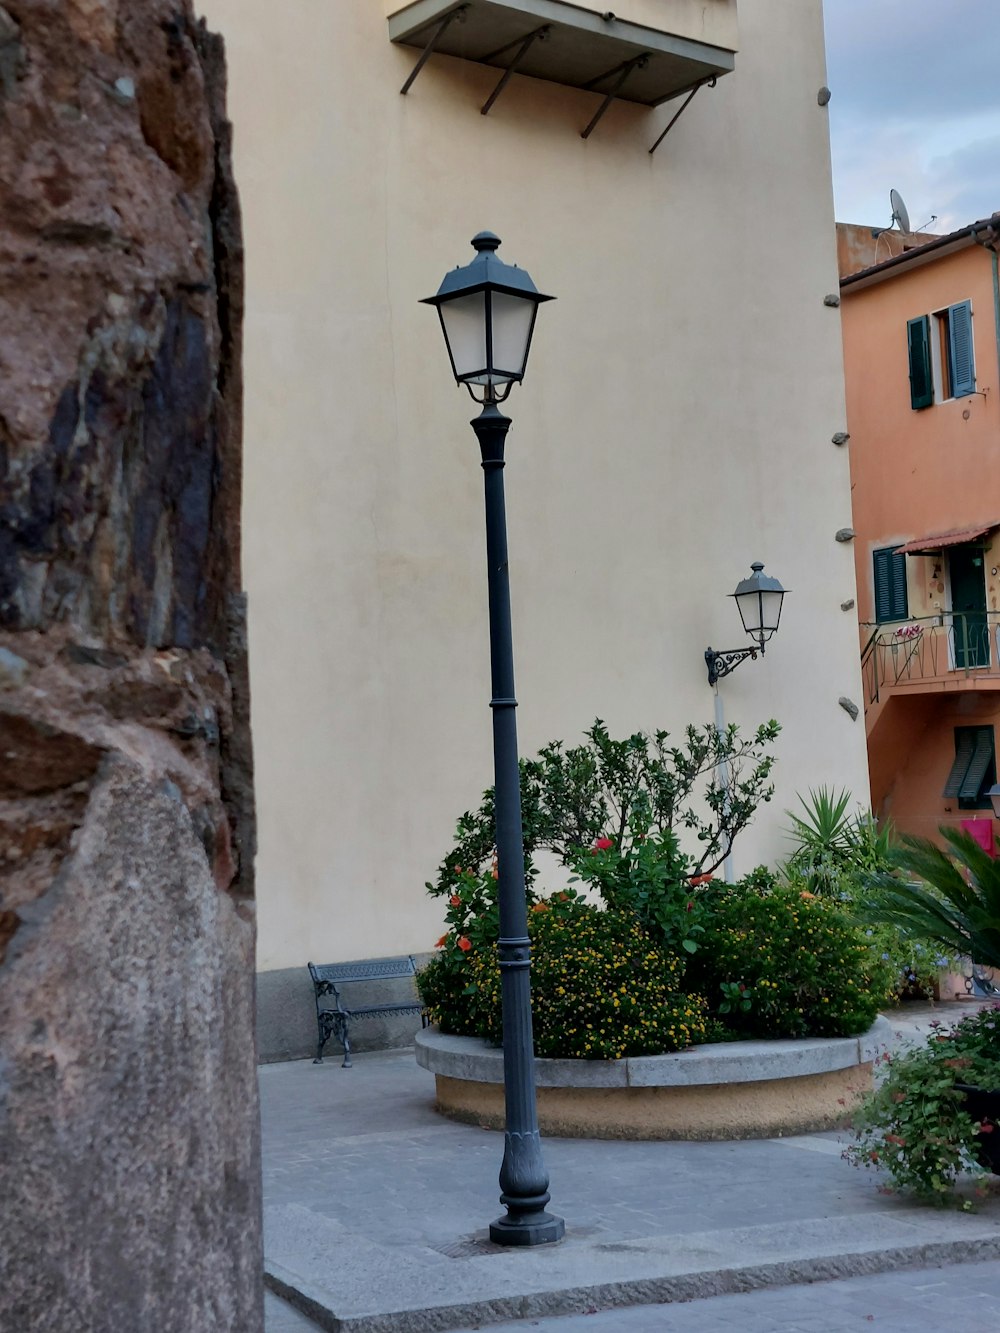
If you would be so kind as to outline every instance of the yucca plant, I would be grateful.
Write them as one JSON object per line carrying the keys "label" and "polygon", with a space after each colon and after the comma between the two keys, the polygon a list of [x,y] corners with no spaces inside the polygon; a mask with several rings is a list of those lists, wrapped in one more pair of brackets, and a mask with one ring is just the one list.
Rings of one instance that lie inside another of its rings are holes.
{"label": "yucca plant", "polygon": [[787,870],[806,876],[811,891],[829,891],[850,862],[850,837],[852,819],[848,812],[851,796],[847,790],[835,791],[824,786],[809,792],[808,800],[799,794],[798,799],[803,811],[802,816],[793,811],[785,811],[792,822],[787,834],[797,846],[787,864]]}
{"label": "yucca plant", "polygon": [[950,827],[940,827],[939,832],[947,846],[943,848],[926,839],[905,835],[888,855],[895,873],[872,875],[867,881],[870,892],[858,911],[867,921],[895,925],[909,938],[937,945],[946,952],[968,957],[981,966],[1000,969],[1000,861],[993,859],[970,835]]}

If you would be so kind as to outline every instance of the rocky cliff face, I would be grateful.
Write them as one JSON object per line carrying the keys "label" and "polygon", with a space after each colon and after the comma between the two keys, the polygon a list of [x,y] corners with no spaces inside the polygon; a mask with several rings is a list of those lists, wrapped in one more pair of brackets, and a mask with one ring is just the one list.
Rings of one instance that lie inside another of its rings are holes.
{"label": "rocky cliff face", "polygon": [[238,203],[231,175],[222,45],[194,21],[189,0],[3,0],[0,4],[0,716],[0,1235],[0,1325],[20,1331],[260,1330],[259,1162],[253,1040],[253,810],[248,697],[239,550],[242,257]]}

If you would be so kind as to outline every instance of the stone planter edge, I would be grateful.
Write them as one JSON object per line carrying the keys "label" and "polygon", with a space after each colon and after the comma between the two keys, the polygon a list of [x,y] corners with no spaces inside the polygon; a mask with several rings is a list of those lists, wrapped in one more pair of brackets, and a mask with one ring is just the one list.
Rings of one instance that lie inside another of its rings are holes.
{"label": "stone planter edge", "polygon": [[[613,1061],[535,1058],[536,1079],[539,1087],[566,1088],[687,1087],[754,1082],[821,1074],[869,1063],[891,1043],[891,1024],[881,1015],[867,1032],[858,1037],[791,1039],[718,1043],[667,1055],[633,1057]],[[415,1035],[416,1062],[433,1074],[470,1082],[497,1084],[503,1083],[503,1054],[500,1048],[489,1046],[483,1039],[442,1034],[437,1028],[429,1028]]]}

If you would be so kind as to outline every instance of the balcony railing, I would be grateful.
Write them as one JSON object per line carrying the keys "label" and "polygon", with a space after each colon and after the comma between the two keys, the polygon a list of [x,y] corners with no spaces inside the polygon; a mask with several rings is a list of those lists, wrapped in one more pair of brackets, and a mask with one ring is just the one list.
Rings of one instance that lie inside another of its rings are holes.
{"label": "balcony railing", "polygon": [[877,702],[885,689],[918,681],[939,682],[943,687],[962,678],[1000,678],[1000,611],[968,613],[956,612],[888,624],[861,623],[862,665],[866,707]]}

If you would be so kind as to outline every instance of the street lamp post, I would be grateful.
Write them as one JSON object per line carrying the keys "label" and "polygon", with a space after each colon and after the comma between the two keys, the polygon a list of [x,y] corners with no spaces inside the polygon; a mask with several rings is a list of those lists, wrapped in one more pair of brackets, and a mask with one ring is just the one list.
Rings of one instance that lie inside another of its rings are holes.
{"label": "street lamp post", "polygon": [[550,298],[539,293],[527,273],[498,259],[499,237],[484,231],[472,239],[477,258],[447,274],[436,295],[425,302],[437,307],[456,382],[464,384],[483,410],[471,423],[479,442],[484,470],[492,692],[496,834],[500,931],[498,948],[501,977],[505,1100],[505,1148],[499,1177],[506,1214],[490,1224],[490,1238],[498,1244],[535,1245],[558,1241],[564,1234],[564,1221],[544,1209],[550,1198],[538,1129],[530,989],[530,952],[526,906],[503,472],[505,439],[511,422],[497,407],[523,377],[538,305]]}

